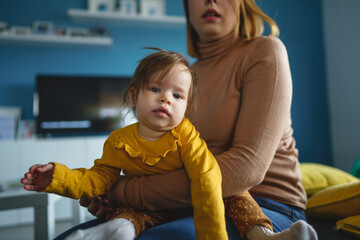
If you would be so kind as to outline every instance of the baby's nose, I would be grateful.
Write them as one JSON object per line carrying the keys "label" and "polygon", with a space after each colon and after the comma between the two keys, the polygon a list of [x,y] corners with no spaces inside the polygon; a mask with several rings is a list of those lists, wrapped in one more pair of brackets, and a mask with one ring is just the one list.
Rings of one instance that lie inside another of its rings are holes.
{"label": "baby's nose", "polygon": [[168,95],[166,94],[165,94],[161,96],[160,99],[161,103],[164,103],[171,104],[171,101]]}

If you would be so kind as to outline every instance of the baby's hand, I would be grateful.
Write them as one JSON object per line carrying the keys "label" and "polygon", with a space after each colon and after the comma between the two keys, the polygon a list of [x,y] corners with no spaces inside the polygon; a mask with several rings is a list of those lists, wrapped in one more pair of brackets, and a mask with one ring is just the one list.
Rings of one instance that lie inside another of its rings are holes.
{"label": "baby's hand", "polygon": [[24,174],[24,178],[21,179],[21,183],[24,184],[24,189],[28,190],[29,191],[42,191],[46,189],[50,184],[52,181],[55,166],[54,165],[50,163],[51,164],[44,164],[46,165],[38,164],[34,165],[30,167],[29,172],[28,172]]}

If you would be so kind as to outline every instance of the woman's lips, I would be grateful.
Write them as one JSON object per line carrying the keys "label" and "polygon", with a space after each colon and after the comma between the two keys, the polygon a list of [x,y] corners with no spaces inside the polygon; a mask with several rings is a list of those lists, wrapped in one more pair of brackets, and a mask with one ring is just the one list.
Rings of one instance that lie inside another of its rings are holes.
{"label": "woman's lips", "polygon": [[202,16],[202,18],[208,21],[216,20],[217,19],[221,17],[221,15],[214,9],[208,9]]}

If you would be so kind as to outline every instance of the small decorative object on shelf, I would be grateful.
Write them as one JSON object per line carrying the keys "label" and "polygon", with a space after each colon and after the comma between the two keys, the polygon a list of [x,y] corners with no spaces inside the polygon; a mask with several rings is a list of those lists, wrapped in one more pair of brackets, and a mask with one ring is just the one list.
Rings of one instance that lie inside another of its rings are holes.
{"label": "small decorative object on shelf", "polygon": [[30,35],[31,33],[31,29],[30,27],[18,26],[12,26],[10,32],[15,35]]}
{"label": "small decorative object on shelf", "polygon": [[89,31],[90,35],[94,37],[109,37],[109,35],[106,29],[102,27],[93,27],[95,28],[91,28]]}
{"label": "small decorative object on shelf", "polygon": [[[9,31],[6,25],[3,30],[0,31],[0,44],[5,43],[30,44],[40,44],[45,46],[48,45],[43,43],[53,44],[74,45],[108,46],[112,45],[113,39],[109,35],[105,28],[73,28],[61,26],[55,26],[52,22],[40,21],[35,21],[32,28],[28,27],[18,26],[12,26]],[[2,26],[0,23],[0,27]]]}
{"label": "small decorative object on shelf", "polygon": [[128,15],[132,16],[137,14],[137,2],[134,0],[121,0],[120,7],[119,9],[121,14],[123,15],[130,16]]}
{"label": "small decorative object on shelf", "polygon": [[68,28],[66,27],[62,27],[58,26],[60,27],[55,27],[54,30],[54,34],[57,36],[64,36],[68,35]]}
{"label": "small decorative object on shelf", "polygon": [[165,1],[163,0],[141,0],[140,11],[141,9],[141,14],[142,16],[151,17],[158,17],[165,16]]}
{"label": "small decorative object on shelf", "polygon": [[109,12],[114,10],[115,4],[114,0],[88,0],[88,7],[89,11],[94,12]]}
{"label": "small decorative object on shelf", "polygon": [[0,22],[0,33],[2,33],[8,31],[8,24],[5,22]]}
{"label": "small decorative object on shelf", "polygon": [[[76,21],[101,22],[105,22],[115,24],[122,24],[128,26],[148,26],[152,27],[179,28],[184,28],[186,21],[184,16],[168,15],[165,14],[165,10],[160,11],[159,10],[159,15],[142,15],[141,12],[133,16],[131,15],[126,15],[120,12],[105,12],[107,13],[91,12],[86,9],[69,9],[68,14],[70,18]],[[157,3],[155,9],[161,9],[158,7]],[[121,3],[128,0],[121,0],[120,4]],[[165,5],[161,5],[161,6],[165,9]],[[149,13],[154,13],[152,9]],[[163,15],[160,14],[163,13]]]}
{"label": "small decorative object on shelf", "polygon": [[54,24],[52,22],[44,21],[35,21],[33,25],[33,33],[35,34],[46,35],[50,35],[54,34]]}
{"label": "small decorative object on shelf", "polygon": [[84,28],[71,28],[68,30],[68,34],[73,37],[89,37],[90,35],[90,31],[88,29]]}

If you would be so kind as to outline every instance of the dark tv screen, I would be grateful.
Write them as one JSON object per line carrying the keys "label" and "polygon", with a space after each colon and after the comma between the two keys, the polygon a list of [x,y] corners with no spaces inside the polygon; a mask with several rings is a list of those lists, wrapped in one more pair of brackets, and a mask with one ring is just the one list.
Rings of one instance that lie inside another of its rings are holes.
{"label": "dark tv screen", "polygon": [[122,127],[122,115],[120,114],[122,109],[122,100],[123,92],[126,88],[130,80],[130,77],[88,76],[64,76],[38,75],[36,78],[36,92],[34,98],[34,114],[36,118],[36,129],[38,136],[85,135],[93,135],[106,134],[115,129]]}

